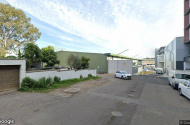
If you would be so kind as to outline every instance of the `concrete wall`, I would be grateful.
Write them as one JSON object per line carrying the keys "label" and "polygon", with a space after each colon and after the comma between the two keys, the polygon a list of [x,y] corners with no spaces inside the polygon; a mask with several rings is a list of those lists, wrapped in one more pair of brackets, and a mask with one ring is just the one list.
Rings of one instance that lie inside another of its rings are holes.
{"label": "concrete wall", "polygon": [[76,56],[77,54],[79,57],[79,58],[83,56],[88,57],[86,58],[90,58],[89,65],[89,69],[96,69],[97,71],[97,73],[107,73],[108,71],[108,63],[107,56],[103,54],[93,53],[76,52],[68,51],[58,51],[60,52],[56,52],[57,56],[57,59],[60,60],[60,64],[59,64],[60,66],[69,67],[67,63],[68,57],[72,54]]}
{"label": "concrete wall", "polygon": [[26,77],[27,76],[36,80],[38,80],[43,77],[49,78],[48,77],[54,78],[56,76],[60,77],[62,81],[63,80],[76,78],[80,78],[80,75],[84,76],[82,77],[87,77],[89,73],[90,74],[94,76],[96,76],[96,70],[80,70],[76,71],[74,70],[70,70],[68,71],[52,71],[36,72],[30,72],[26,73]]}
{"label": "concrete wall", "polygon": [[190,63],[184,62],[184,70],[190,70]]}
{"label": "concrete wall", "polygon": [[19,73],[20,71],[19,77],[20,75],[19,82],[19,87],[21,87],[21,83],[23,78],[25,77],[26,67],[26,60],[10,60],[12,59],[5,60],[7,59],[3,60],[4,59],[0,60],[0,65],[19,65],[20,66],[20,70]]}
{"label": "concrete wall", "polygon": [[108,73],[114,73],[119,70],[123,71],[127,71],[127,72],[132,74],[133,73],[132,68],[133,70],[133,64],[132,60],[109,60],[108,63]]}

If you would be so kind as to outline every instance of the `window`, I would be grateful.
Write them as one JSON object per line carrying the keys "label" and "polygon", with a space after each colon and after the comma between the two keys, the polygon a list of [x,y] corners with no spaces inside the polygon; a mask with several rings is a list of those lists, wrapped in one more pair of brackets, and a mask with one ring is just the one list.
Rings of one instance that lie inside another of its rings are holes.
{"label": "window", "polygon": [[176,79],[190,79],[190,75],[184,74],[176,74]]}
{"label": "window", "polygon": [[188,81],[184,81],[184,86],[186,86],[190,83]]}
{"label": "window", "polygon": [[120,72],[123,74],[129,74],[126,72]]}
{"label": "window", "polygon": [[190,83],[189,83],[187,87],[190,87]]}

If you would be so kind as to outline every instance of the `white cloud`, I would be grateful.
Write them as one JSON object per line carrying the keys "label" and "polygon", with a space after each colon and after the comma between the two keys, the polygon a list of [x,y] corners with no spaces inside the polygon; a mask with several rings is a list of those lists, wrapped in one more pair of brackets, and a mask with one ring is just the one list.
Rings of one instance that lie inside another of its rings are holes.
{"label": "white cloud", "polygon": [[[37,0],[20,1],[18,0],[7,0],[11,5],[16,7],[22,9],[40,20],[49,24],[63,31],[80,36],[86,38],[90,42],[104,48],[104,52],[118,53],[126,49],[130,49],[123,55],[132,56],[139,54],[139,55],[145,57],[154,56],[154,49],[161,46],[166,45],[171,41],[174,37],[183,35],[183,2],[178,0],[156,0],[152,1],[148,0],[101,0],[103,1],[88,0],[85,4],[80,1],[74,0],[76,1],[57,0],[51,1],[43,0],[45,1]],[[71,38],[63,37],[62,38],[73,42],[78,40]],[[98,12],[101,8],[103,10],[98,13]],[[96,53],[98,49],[94,49]],[[109,18],[111,21],[107,21]],[[94,13],[93,8],[95,11]]]}

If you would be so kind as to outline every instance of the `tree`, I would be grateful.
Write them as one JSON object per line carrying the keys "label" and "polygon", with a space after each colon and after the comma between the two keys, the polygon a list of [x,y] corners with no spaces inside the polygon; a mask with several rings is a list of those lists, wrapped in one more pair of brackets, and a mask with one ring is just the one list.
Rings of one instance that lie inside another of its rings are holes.
{"label": "tree", "polygon": [[41,57],[42,57],[41,51],[39,47],[33,43],[27,43],[25,47],[24,48],[24,56],[26,59],[26,65],[28,70],[30,70],[31,66],[35,64],[36,62],[40,62],[41,61]]}
{"label": "tree", "polygon": [[2,56],[6,56],[5,55],[8,51],[17,52],[19,48],[24,47],[25,44],[30,42],[34,42],[40,38],[41,34],[38,29],[33,26],[30,21],[31,21],[31,19],[26,17],[26,16],[22,10],[16,9],[13,7],[7,4],[4,4],[0,3],[0,43],[0,53]]}
{"label": "tree", "polygon": [[57,56],[55,52],[53,47],[51,46],[49,46],[41,49],[42,53],[42,62],[46,63],[48,67],[52,67],[56,64],[59,64],[60,62],[61,61],[57,60]]}
{"label": "tree", "polygon": [[73,67],[75,57],[72,53],[68,58],[67,63],[70,67],[71,70]]}
{"label": "tree", "polygon": [[6,53],[6,51],[5,47],[1,47],[0,45],[0,58],[1,58],[5,57]]}
{"label": "tree", "polygon": [[75,56],[72,54],[68,57],[68,58],[67,62],[71,69],[74,69],[72,68],[76,69],[80,69],[81,67],[81,59],[77,56],[79,55]]}
{"label": "tree", "polygon": [[81,66],[84,70],[85,69],[89,68],[89,64],[90,58],[89,58],[82,56],[81,58],[82,62]]}
{"label": "tree", "polygon": [[22,55],[20,51],[20,48],[18,54],[18,59],[22,59]]}
{"label": "tree", "polygon": [[80,60],[78,56],[77,55],[74,59],[73,64],[73,68],[76,69],[80,69],[81,67],[81,58]]}

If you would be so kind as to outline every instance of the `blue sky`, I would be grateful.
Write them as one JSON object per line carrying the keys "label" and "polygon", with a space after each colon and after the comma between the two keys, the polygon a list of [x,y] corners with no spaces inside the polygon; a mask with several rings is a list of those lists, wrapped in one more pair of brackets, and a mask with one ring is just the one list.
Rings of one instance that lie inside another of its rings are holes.
{"label": "blue sky", "polygon": [[40,39],[36,43],[42,48],[51,45],[57,50],[79,51],[84,52],[107,53],[119,53],[124,50],[129,49],[122,55],[131,56],[138,55],[139,58],[146,57],[154,57],[154,50],[155,48],[169,44],[175,37],[183,36],[183,1],[177,0],[129,0],[52,0],[54,1],[46,0],[0,0],[0,2],[7,3],[15,7],[23,10],[26,14],[26,15],[32,19],[32,23],[38,28],[42,34]]}

